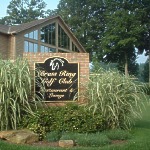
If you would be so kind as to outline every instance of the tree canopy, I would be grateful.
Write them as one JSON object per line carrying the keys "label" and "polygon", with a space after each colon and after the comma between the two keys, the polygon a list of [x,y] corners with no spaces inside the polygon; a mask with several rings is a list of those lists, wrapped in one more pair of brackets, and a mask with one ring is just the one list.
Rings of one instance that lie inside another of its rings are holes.
{"label": "tree canopy", "polygon": [[13,25],[24,23],[35,20],[35,19],[42,18],[46,15],[45,14],[46,11],[44,10],[46,6],[46,3],[42,0],[11,0],[11,1],[8,6],[7,9],[7,16],[6,16],[0,20],[2,24]]}
{"label": "tree canopy", "polygon": [[105,61],[112,62],[118,62],[120,67],[121,65],[125,70],[125,74],[127,75],[128,74],[129,64],[137,63],[135,62],[136,58],[135,46],[140,43],[138,43],[139,34],[143,33],[143,28],[140,26],[141,22],[137,19],[136,6],[132,1],[112,1],[112,3],[108,3],[107,5],[109,11],[107,12],[106,23],[106,28],[104,32],[104,36],[102,40],[102,46],[106,54],[105,59]]}
{"label": "tree canopy", "polygon": [[109,62],[118,63],[118,68],[121,70],[125,70],[125,74],[136,74],[138,66],[136,60],[137,54],[141,54],[145,50],[149,55],[150,45],[150,5],[149,0],[60,0],[58,6],[56,10],[45,10],[46,4],[43,0],[11,0],[11,1],[7,8],[7,16],[3,17],[0,21],[0,23],[5,24],[12,25],[19,24],[31,21],[39,18],[43,18],[49,15],[60,15],[68,25],[69,27],[79,40],[81,43],[90,54],[91,60],[94,55],[101,62]]}
{"label": "tree canopy", "polygon": [[130,68],[130,73],[134,72],[131,67],[136,68],[136,55],[135,48],[136,44],[139,44],[139,35],[143,33],[143,29],[140,25],[141,22],[140,19],[137,19],[138,15],[136,11],[138,7],[138,1],[126,0],[122,1],[114,0],[104,0],[106,1],[98,0],[82,0],[84,1],[78,0],[77,1],[71,0],[60,0],[58,7],[57,13],[61,15],[62,17],[67,23],[85,48],[91,55],[95,54],[100,61],[109,62],[117,62],[119,68],[125,68],[127,75],[128,73],[128,68]]}
{"label": "tree canopy", "polygon": [[62,17],[69,26],[73,32],[77,37],[82,44],[89,53],[91,54],[95,51],[98,56],[101,60],[103,55],[102,56],[101,42],[102,36],[105,26],[104,27],[105,21],[105,16],[104,14],[105,10],[105,6],[102,0],[76,0],[77,1],[71,0],[60,0],[57,11],[57,14],[61,15]]}

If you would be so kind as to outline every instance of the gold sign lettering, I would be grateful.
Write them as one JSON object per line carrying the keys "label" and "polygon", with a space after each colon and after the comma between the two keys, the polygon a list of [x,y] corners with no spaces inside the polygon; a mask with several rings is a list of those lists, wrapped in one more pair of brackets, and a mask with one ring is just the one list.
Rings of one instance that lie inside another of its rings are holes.
{"label": "gold sign lettering", "polygon": [[53,72],[49,73],[45,71],[40,71],[40,76],[42,77],[46,77],[46,76],[50,77],[51,76],[57,76],[57,72]]}
{"label": "gold sign lettering", "polygon": [[57,79],[58,78],[52,78],[49,80],[48,78],[44,78],[43,80],[49,88]]}
{"label": "gold sign lettering", "polygon": [[62,78],[59,80],[59,84],[72,84],[72,79],[67,80],[67,78]]}
{"label": "gold sign lettering", "polygon": [[49,92],[47,93],[52,92],[67,92],[67,89],[46,89],[46,92]]}
{"label": "gold sign lettering", "polygon": [[76,73],[71,73],[65,70],[61,71],[60,70],[59,76],[67,77],[71,78],[75,77]]}
{"label": "gold sign lettering", "polygon": [[64,95],[55,95],[54,93],[50,93],[48,97],[51,98],[56,98],[60,99],[64,97]]}

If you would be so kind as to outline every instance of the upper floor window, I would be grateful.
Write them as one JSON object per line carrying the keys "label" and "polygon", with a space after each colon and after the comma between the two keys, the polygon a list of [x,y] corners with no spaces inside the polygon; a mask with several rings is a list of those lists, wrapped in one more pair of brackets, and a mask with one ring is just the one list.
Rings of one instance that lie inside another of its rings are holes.
{"label": "upper floor window", "polygon": [[[70,39],[69,35],[68,37],[68,33],[59,23],[57,28],[56,24],[57,26],[57,23],[53,23],[46,25],[39,29],[35,30],[32,31],[25,34],[24,35],[25,39],[24,44],[24,52],[60,52],[79,52],[79,50],[75,44],[74,43],[72,39]],[[57,42],[59,43],[56,43]],[[56,45],[57,44],[59,45]]]}
{"label": "upper floor window", "polygon": [[58,46],[62,48],[65,48],[69,50],[70,48],[70,40],[68,36],[65,32],[61,27],[59,24],[58,29]]}
{"label": "upper floor window", "polygon": [[35,39],[33,40],[38,40],[38,30],[34,30],[36,31],[33,31],[24,35],[26,38]]}
{"label": "upper floor window", "polygon": [[55,23],[51,23],[53,24],[50,24],[42,28],[41,29],[41,41],[48,44],[55,45],[56,45],[56,37],[55,32],[56,34],[55,28],[56,30]]}

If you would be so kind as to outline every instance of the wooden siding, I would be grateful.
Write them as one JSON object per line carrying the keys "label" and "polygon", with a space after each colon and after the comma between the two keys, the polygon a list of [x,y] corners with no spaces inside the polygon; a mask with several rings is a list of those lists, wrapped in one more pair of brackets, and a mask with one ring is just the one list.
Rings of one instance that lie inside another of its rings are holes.
{"label": "wooden siding", "polygon": [[0,34],[0,54],[3,59],[8,59],[8,47],[9,43],[8,45],[8,39],[9,39],[8,35],[2,34]]}

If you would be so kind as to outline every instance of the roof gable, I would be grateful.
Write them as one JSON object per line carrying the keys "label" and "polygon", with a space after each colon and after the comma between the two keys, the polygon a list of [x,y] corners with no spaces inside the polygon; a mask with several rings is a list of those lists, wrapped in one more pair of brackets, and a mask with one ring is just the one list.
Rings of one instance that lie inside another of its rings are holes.
{"label": "roof gable", "polygon": [[30,28],[38,26],[39,24],[46,23],[44,22],[51,20],[49,19],[58,18],[56,17],[48,17],[48,18],[36,20],[26,23],[20,24],[21,25],[12,26],[11,28],[11,32],[16,33],[18,33],[22,31],[26,30]]}
{"label": "roof gable", "polygon": [[59,16],[55,16],[57,17],[50,17],[43,19],[36,20],[26,23],[25,23],[18,25],[11,26],[3,25],[0,24],[0,33],[11,34],[18,33],[25,30],[33,27],[43,23],[51,19],[55,18],[59,18]]}
{"label": "roof gable", "polygon": [[8,34],[8,33],[10,29],[10,27],[5,25],[1,25],[0,23],[0,33]]}
{"label": "roof gable", "polygon": [[37,20],[26,23],[25,23],[18,25],[12,26],[0,25],[0,33],[9,34],[7,35],[12,34],[17,34],[28,29],[32,28],[47,22],[50,20],[55,19],[59,20],[60,25],[64,27],[67,31],[70,36],[75,42],[79,47],[79,48],[82,52],[86,52],[85,50],[78,40],[74,35],[67,25],[60,16],[53,16],[49,17],[42,19]]}

